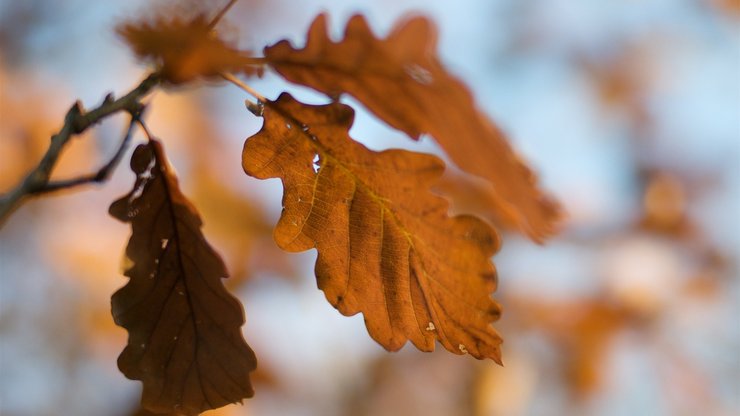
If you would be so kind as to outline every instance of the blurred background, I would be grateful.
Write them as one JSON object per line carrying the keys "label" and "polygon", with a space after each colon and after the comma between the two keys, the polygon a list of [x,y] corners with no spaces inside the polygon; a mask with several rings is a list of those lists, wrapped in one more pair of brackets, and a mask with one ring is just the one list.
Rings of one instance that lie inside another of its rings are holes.
{"label": "blurred background", "polygon": [[[343,317],[326,302],[313,277],[314,252],[285,255],[272,243],[271,230],[279,215],[281,191],[279,181],[258,181],[243,175],[240,164],[242,141],[260,128],[262,121],[243,109],[244,94],[233,86],[212,83],[154,93],[149,100],[148,125],[164,142],[184,190],[203,214],[206,236],[223,255],[233,276],[226,283],[245,304],[247,322],[243,332],[259,359],[254,398],[207,415],[735,415],[740,413],[740,292],[738,267],[740,236],[740,2],[736,0],[676,0],[575,2],[571,0],[417,0],[333,1],[241,0],[219,27],[227,39],[260,53],[262,46],[286,37],[301,46],[309,23],[318,12],[328,10],[336,37],[352,13],[364,13],[376,32],[385,35],[397,19],[412,12],[429,16],[439,25],[439,54],[448,69],[469,84],[482,109],[496,121],[570,215],[561,234],[539,247],[518,234],[505,233],[503,249],[494,257],[501,281],[495,297],[504,307],[503,319],[495,325],[504,334],[504,367],[444,352],[420,353],[409,344],[398,353],[388,353],[368,337],[361,316]],[[108,183],[36,199],[22,206],[0,230],[0,415],[138,415],[140,385],[117,372],[116,359],[126,341],[126,332],[111,322],[109,296],[125,283],[120,264],[130,228],[107,215],[108,204],[131,188],[134,178],[124,161]],[[147,73],[112,30],[120,20],[156,14],[148,1],[0,0],[0,193],[9,190],[38,161],[75,98],[92,108],[110,91],[122,96]],[[108,120],[73,142],[54,175],[61,179],[96,170],[114,153],[127,121],[121,116]],[[373,148],[403,147],[426,152],[439,151],[428,138],[416,144],[360,110],[352,135]],[[284,83],[270,73],[249,83],[271,99],[286,89],[307,102],[326,102],[318,94]],[[224,2],[172,2],[188,14],[197,6],[219,8]],[[474,197],[455,205],[458,212],[476,211]]]}

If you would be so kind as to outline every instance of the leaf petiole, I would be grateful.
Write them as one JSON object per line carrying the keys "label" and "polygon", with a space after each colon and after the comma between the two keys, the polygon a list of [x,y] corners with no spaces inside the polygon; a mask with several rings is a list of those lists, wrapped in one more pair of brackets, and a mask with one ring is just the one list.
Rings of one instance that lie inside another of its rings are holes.
{"label": "leaf petiole", "polygon": [[140,126],[146,135],[149,142],[156,141],[156,138],[146,124],[141,118],[136,118],[136,120],[135,120]]}
{"label": "leaf petiole", "polygon": [[211,21],[208,25],[208,29],[213,29],[223,17],[231,8],[238,0],[230,0],[229,3],[224,6],[219,12]]}
{"label": "leaf petiole", "polygon": [[269,101],[265,97],[248,85],[233,75],[233,74],[221,72],[221,77],[243,90],[254,97],[263,105]]}

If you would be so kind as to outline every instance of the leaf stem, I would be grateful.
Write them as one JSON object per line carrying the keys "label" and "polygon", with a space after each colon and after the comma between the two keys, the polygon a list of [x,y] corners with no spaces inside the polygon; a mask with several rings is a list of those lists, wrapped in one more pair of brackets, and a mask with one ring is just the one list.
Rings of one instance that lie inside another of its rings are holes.
{"label": "leaf stem", "polygon": [[229,3],[224,6],[219,12],[211,21],[208,25],[208,29],[213,29],[223,17],[231,8],[238,0],[230,0]]}
{"label": "leaf stem", "polygon": [[136,121],[140,126],[146,135],[149,142],[156,141],[156,138],[143,120],[139,118]]}
{"label": "leaf stem", "polygon": [[229,73],[221,72],[221,77],[235,85],[246,92],[251,95],[258,100],[261,104],[265,104],[269,101],[265,97],[248,85],[233,75]]}

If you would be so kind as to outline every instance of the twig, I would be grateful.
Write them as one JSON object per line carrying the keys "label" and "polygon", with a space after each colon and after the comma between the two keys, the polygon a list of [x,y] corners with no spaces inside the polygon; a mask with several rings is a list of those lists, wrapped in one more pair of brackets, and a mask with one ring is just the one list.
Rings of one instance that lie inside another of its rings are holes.
{"label": "twig", "polygon": [[80,176],[76,178],[52,182],[47,183],[44,187],[31,193],[34,195],[39,195],[77,186],[90,183],[101,183],[105,181],[109,178],[113,171],[120,161],[130,141],[136,122],[139,118],[139,115],[133,115],[122,141],[113,157],[102,167],[95,173]]}
{"label": "twig", "polygon": [[230,9],[238,0],[230,0],[230,2],[221,10],[219,12],[211,21],[208,26],[209,29],[213,29],[216,25]]}
{"label": "twig", "polygon": [[138,119],[137,121],[147,137],[148,141],[154,141],[157,139],[156,138],[146,124],[142,119]]}
{"label": "twig", "polygon": [[126,111],[133,115],[137,114],[141,109],[142,105],[139,101],[148,94],[160,81],[159,75],[155,73],[149,76],[135,88],[119,99],[114,99],[110,93],[101,105],[85,113],[79,102],[75,103],[66,114],[63,126],[59,132],[52,136],[50,145],[39,164],[14,188],[6,194],[0,195],[0,228],[9,215],[29,196],[38,193],[48,185],[53,170],[62,151],[72,137],[83,132],[90,126],[119,111]]}
{"label": "twig", "polygon": [[248,85],[243,82],[239,79],[233,75],[229,73],[220,73],[221,77],[235,85],[251,95],[257,99],[260,103],[265,104],[269,101],[258,92]]}

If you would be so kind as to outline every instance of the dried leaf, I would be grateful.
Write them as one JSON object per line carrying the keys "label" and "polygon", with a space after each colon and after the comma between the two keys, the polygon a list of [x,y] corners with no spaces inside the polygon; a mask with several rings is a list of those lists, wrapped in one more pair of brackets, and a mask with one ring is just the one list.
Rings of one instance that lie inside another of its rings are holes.
{"label": "dried leaf", "polygon": [[208,77],[216,76],[223,72],[242,72],[248,75],[261,74],[261,69],[250,66],[253,62],[247,52],[234,49],[216,35],[203,14],[189,21],[183,21],[177,18],[170,20],[160,18],[153,23],[129,22],[118,26],[117,31],[129,45],[135,54],[141,59],[153,62],[159,66],[164,79],[174,84],[182,83],[201,76]]}
{"label": "dried leaf", "polygon": [[344,37],[339,43],[332,42],[327,33],[326,15],[319,15],[309,29],[306,47],[297,50],[285,40],[266,48],[264,53],[270,65],[289,81],[308,86],[333,97],[348,92],[360,101],[372,112],[390,125],[405,132],[414,139],[425,133],[431,134],[457,165],[466,171],[489,181],[494,191],[495,203],[490,209],[537,241],[541,241],[555,232],[555,227],[562,214],[557,203],[538,189],[536,177],[511,149],[503,134],[491,121],[478,111],[469,90],[443,68],[436,56],[436,34],[432,23],[422,17],[415,17],[396,27],[385,40],[375,38],[363,16],[355,16],[348,22]]}
{"label": "dried leaf", "polygon": [[338,102],[321,106],[311,106],[300,103],[287,94],[282,94],[277,101],[267,103],[264,114],[265,123],[261,131],[246,141],[242,164],[246,173],[259,179],[280,178],[284,184],[283,213],[273,233],[277,244],[287,251],[319,250],[315,270],[319,285],[332,305],[347,316],[362,312],[370,335],[388,350],[398,350],[409,340],[422,351],[433,351],[435,339],[455,354],[469,353],[477,358],[490,358],[500,363],[501,338],[490,324],[500,316],[500,307],[489,297],[496,287],[496,274],[490,258],[499,247],[498,236],[490,226],[473,216],[448,217],[448,201],[431,193],[428,187],[444,170],[444,163],[434,156],[399,150],[373,152],[350,138],[348,132],[353,122],[354,110]]}
{"label": "dried leaf", "polygon": [[225,290],[221,279],[227,277],[227,271],[221,259],[208,243],[200,231],[201,221],[197,211],[181,192],[175,176],[166,161],[161,144],[154,141],[137,148],[132,156],[131,167],[138,177],[132,192],[111,204],[110,214],[119,220],[132,223],[132,235],[126,250],[129,266],[125,273],[131,280],[112,296],[112,309],[115,322],[129,331],[128,344],[118,359],[119,368],[128,378],[143,381],[142,405],[148,410],[161,413],[170,412],[190,415],[229,404],[254,395],[248,374],[256,368],[255,356],[239,331],[244,322],[244,315],[240,302]]}

